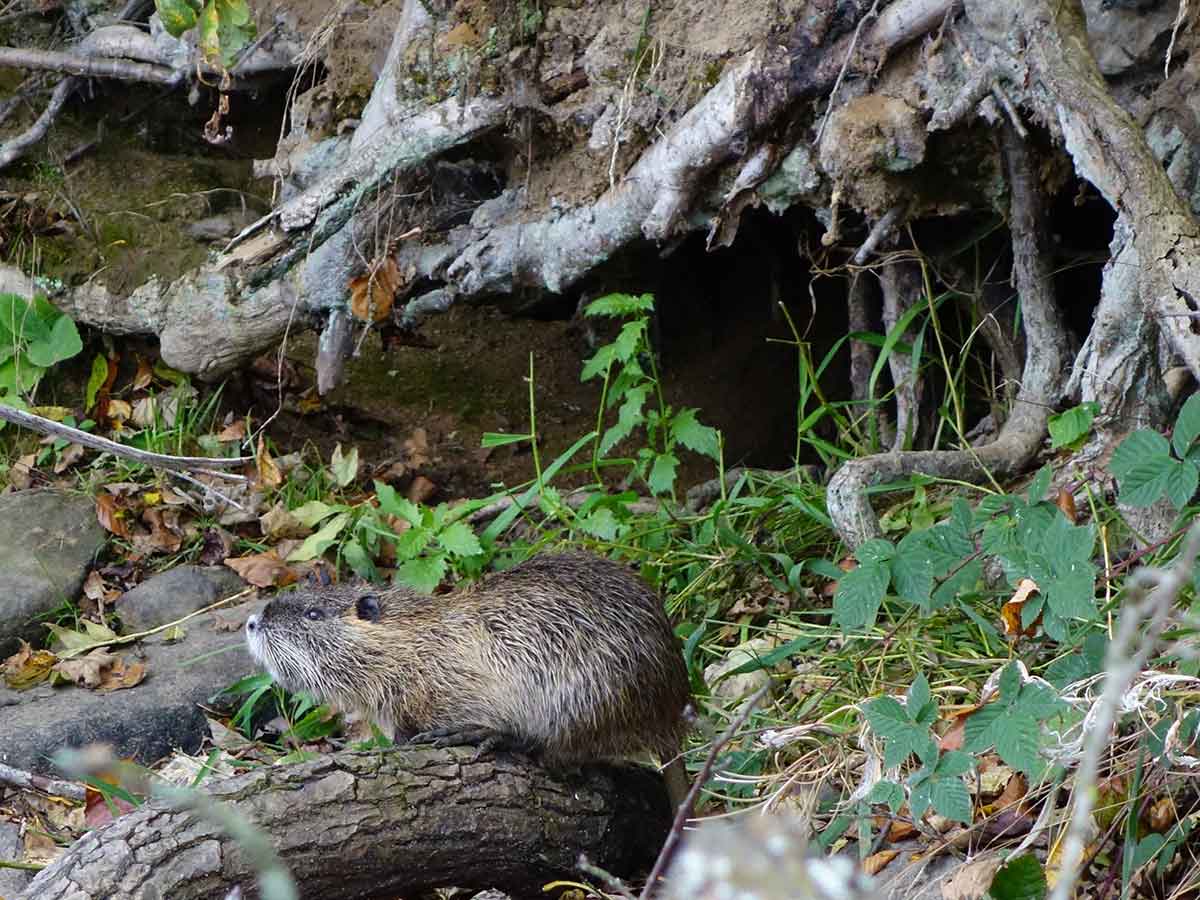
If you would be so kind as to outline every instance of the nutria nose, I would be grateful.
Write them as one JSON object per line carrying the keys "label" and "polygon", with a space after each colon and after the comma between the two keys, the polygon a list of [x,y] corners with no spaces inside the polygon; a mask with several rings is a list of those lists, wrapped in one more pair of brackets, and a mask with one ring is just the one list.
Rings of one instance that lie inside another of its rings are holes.
{"label": "nutria nose", "polygon": [[248,617],[245,626],[246,630],[251,633],[257,630],[259,626],[259,614],[255,613]]}

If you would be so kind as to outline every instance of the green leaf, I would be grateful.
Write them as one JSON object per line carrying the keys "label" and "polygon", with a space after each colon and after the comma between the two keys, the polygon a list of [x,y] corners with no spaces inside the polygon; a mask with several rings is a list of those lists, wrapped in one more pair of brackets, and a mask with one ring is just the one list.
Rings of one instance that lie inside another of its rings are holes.
{"label": "green leaf", "polygon": [[701,424],[696,418],[696,409],[686,408],[679,411],[671,420],[671,432],[674,439],[689,449],[707,456],[716,461],[720,456],[720,435],[717,429]]}
{"label": "green leaf", "polygon": [[360,541],[356,538],[347,542],[342,549],[342,554],[353,571],[360,577],[372,582],[377,576],[377,571],[373,561]]}
{"label": "green leaf", "polygon": [[218,30],[222,65],[226,68],[232,67],[241,51],[253,41],[256,36],[256,28],[248,6],[244,0],[217,0],[218,16]]}
{"label": "green leaf", "polygon": [[1193,393],[1188,399],[1180,410],[1172,435],[1171,442],[1177,456],[1183,458],[1191,448],[1193,444],[1200,435],[1200,394]]}
{"label": "green leaf", "polygon": [[930,800],[935,812],[945,818],[969,824],[972,819],[972,805],[969,793],[960,776],[931,778],[930,789]]}
{"label": "green leaf", "polygon": [[585,533],[605,541],[611,541],[616,538],[619,524],[612,510],[606,507],[601,507],[578,519],[577,524]]}
{"label": "green leaf", "polygon": [[638,319],[625,324],[611,345],[616,361],[627,362],[633,358],[645,344],[646,319]]}
{"label": "green leaf", "polygon": [[486,432],[482,435],[481,442],[481,447],[486,448],[498,447],[531,440],[531,434],[510,434]]}
{"label": "green leaf", "polygon": [[864,714],[872,730],[882,738],[893,740],[904,738],[912,732],[912,724],[905,708],[893,697],[883,696],[867,701],[863,706]]}
{"label": "green leaf", "polygon": [[1009,861],[997,871],[992,880],[989,890],[989,896],[994,900],[1044,900],[1048,891],[1046,878],[1041,864],[1033,853],[1028,853]]}
{"label": "green leaf", "polygon": [[155,0],[155,5],[164,28],[171,36],[177,38],[195,25],[197,10],[186,0]]}
{"label": "green leaf", "polygon": [[451,555],[457,557],[465,557],[477,555],[483,552],[482,547],[474,532],[466,522],[456,521],[443,530],[438,535],[438,540],[442,547]]}
{"label": "green leaf", "polygon": [[358,447],[352,447],[349,452],[344,454],[340,442],[335,445],[331,458],[330,468],[337,486],[343,488],[350,484],[356,477],[359,465]]}
{"label": "green leaf", "polygon": [[607,372],[612,364],[616,361],[616,351],[612,344],[601,346],[592,357],[585,361],[581,371],[580,380],[587,381]]}
{"label": "green leaf", "polygon": [[760,655],[726,672],[722,678],[772,668],[787,659],[805,650],[812,648],[821,641],[810,637],[803,637],[794,639],[766,653]]}
{"label": "green leaf", "polygon": [[86,409],[90,409],[94,406],[98,392],[108,380],[108,360],[103,354],[97,353],[92,362],[91,373],[85,391],[85,401]]}
{"label": "green leaf", "polygon": [[0,397],[7,403],[13,403],[16,395],[32,392],[37,386],[46,370],[28,361],[22,356],[17,356],[0,365]]}
{"label": "green leaf", "polygon": [[1123,475],[1119,477],[1119,495],[1122,502],[1135,507],[1148,507],[1167,494],[1169,488],[1177,477],[1176,469],[1182,464],[1168,456],[1149,456],[1128,468]]}
{"label": "green leaf", "polygon": [[599,444],[599,453],[603,455],[608,453],[617,443],[630,435],[637,426],[643,424],[644,420],[643,410],[649,391],[649,384],[631,388],[627,393],[618,414],[618,421],[606,431]]}
{"label": "green leaf", "polygon": [[287,562],[297,562],[311,560],[321,555],[336,542],[338,536],[351,519],[349,512],[344,512],[331,519],[316,532],[305,539],[303,543],[287,556]]}
{"label": "green leaf", "polygon": [[7,331],[11,337],[22,343],[41,340],[48,340],[50,336],[50,326],[38,316],[29,302],[16,294],[8,293],[0,293],[0,327]]}
{"label": "green leaf", "polygon": [[964,749],[969,752],[975,753],[986,750],[994,745],[997,726],[1008,710],[1000,703],[993,701],[972,713],[967,720],[964,731]]}
{"label": "green leaf", "polygon": [[973,771],[975,767],[975,759],[971,754],[955,750],[951,750],[942,754],[935,767],[935,773],[940,776],[949,777],[958,777]]}
{"label": "green leaf", "polygon": [[447,570],[447,563],[444,555],[439,554],[417,559],[407,560],[396,569],[395,582],[403,584],[423,593],[430,593],[439,585]]}
{"label": "green leaf", "polygon": [[59,316],[53,325],[47,337],[29,342],[26,352],[28,359],[36,365],[48,368],[79,353],[82,349],[82,342],[74,322],[68,316]]}
{"label": "green leaf", "polygon": [[855,556],[861,564],[882,564],[893,560],[896,554],[896,548],[888,541],[884,539],[874,539],[864,542],[855,552]]}
{"label": "green leaf", "polygon": [[1048,464],[1040,469],[1028,488],[1027,495],[1030,503],[1036,503],[1044,499],[1047,493],[1051,480],[1053,472],[1052,467]]}
{"label": "green leaf", "polygon": [[427,528],[413,526],[404,531],[395,539],[395,547],[397,558],[404,560],[414,559],[420,555],[432,541],[432,534]]}
{"label": "green leaf", "polygon": [[904,804],[905,796],[902,786],[894,782],[886,780],[880,780],[873,786],[867,798],[867,802],[873,804],[886,804],[893,814],[899,811]]}
{"label": "green leaf", "polygon": [[419,526],[423,524],[422,514],[420,508],[410,500],[401,496],[389,484],[375,480],[376,496],[379,502],[379,509],[386,514],[396,516],[415,526]]}
{"label": "green leaf", "polygon": [[856,568],[844,574],[839,580],[833,603],[833,619],[846,632],[862,629],[873,625],[890,579],[890,569],[886,563],[869,563],[861,562]]}
{"label": "green leaf", "polygon": [[646,481],[654,494],[666,493],[670,491],[675,481],[678,464],[678,460],[672,453],[656,454]]}
{"label": "green leaf", "polygon": [[653,310],[654,304],[653,294],[644,294],[639,296],[617,293],[613,293],[597,299],[588,304],[584,311],[587,316],[623,317],[637,313],[647,313]]}
{"label": "green leaf", "polygon": [[1002,760],[1008,764],[1030,775],[1036,774],[1040,769],[1038,750],[1039,729],[1037,723],[1033,718],[1022,715],[1011,715],[1004,726],[995,730],[995,748]]}
{"label": "green leaf", "polygon": [[1049,416],[1048,426],[1052,450],[1073,445],[1087,435],[1094,419],[1099,411],[1099,404],[1093,401],[1089,401],[1058,414]]}
{"label": "green leaf", "polygon": [[1195,463],[1189,460],[1177,462],[1167,483],[1165,489],[1167,497],[1177,509],[1184,507],[1195,494],[1200,480],[1200,472]]}
{"label": "green leaf", "polygon": [[927,706],[931,704],[932,698],[929,683],[922,672],[914,680],[906,694],[906,708],[909,718],[913,721],[918,721],[921,717]]}
{"label": "green leaf", "polygon": [[289,511],[291,515],[307,527],[312,527],[325,518],[340,510],[345,510],[344,506],[326,504],[322,501],[312,500],[293,510]]}
{"label": "green leaf", "polygon": [[198,46],[207,61],[214,65],[218,63],[221,57],[220,34],[220,18],[217,0],[207,0],[199,14],[197,25],[197,40]]}
{"label": "green leaf", "polygon": [[1156,432],[1148,430],[1137,430],[1128,435],[1115,450],[1109,462],[1109,470],[1121,481],[1132,468],[1147,460],[1154,459],[1168,459],[1170,454],[1170,445],[1166,438]]}

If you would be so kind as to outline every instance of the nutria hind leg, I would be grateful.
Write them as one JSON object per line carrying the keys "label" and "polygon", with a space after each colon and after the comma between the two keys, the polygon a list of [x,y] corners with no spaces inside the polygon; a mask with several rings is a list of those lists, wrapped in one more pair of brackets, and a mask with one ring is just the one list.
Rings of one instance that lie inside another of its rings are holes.
{"label": "nutria hind leg", "polygon": [[436,747],[463,746],[474,746],[478,747],[475,759],[490,751],[501,751],[533,754],[537,748],[533,742],[509,733],[482,726],[446,726],[425,731],[410,737],[408,743],[422,743],[431,744]]}

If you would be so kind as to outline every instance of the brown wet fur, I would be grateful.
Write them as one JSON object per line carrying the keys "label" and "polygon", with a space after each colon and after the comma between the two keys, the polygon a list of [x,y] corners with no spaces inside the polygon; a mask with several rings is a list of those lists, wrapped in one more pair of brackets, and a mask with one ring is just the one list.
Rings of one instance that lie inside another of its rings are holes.
{"label": "brown wet fur", "polygon": [[678,642],[658,598],[645,583],[617,563],[584,553],[545,554],[442,596],[424,596],[406,589],[343,585],[302,589],[272,600],[248,634],[254,655],[286,688],[303,691],[372,720],[398,740],[433,731],[452,733],[476,730],[499,737],[500,744],[531,749],[553,766],[652,753],[665,762],[678,755],[687,728],[682,714],[690,698],[687,674]]}

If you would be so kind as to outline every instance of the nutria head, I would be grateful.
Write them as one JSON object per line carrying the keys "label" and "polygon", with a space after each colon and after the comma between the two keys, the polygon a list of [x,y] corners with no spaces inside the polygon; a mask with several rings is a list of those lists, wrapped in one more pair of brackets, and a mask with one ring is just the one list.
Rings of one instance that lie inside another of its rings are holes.
{"label": "nutria head", "polygon": [[276,597],[259,614],[249,617],[244,630],[251,657],[287,690],[308,692],[320,700],[344,703],[362,693],[364,681],[376,680],[396,666],[396,633],[394,622],[403,607],[414,601],[423,602],[417,595],[403,590],[341,585],[332,587],[306,588]]}

